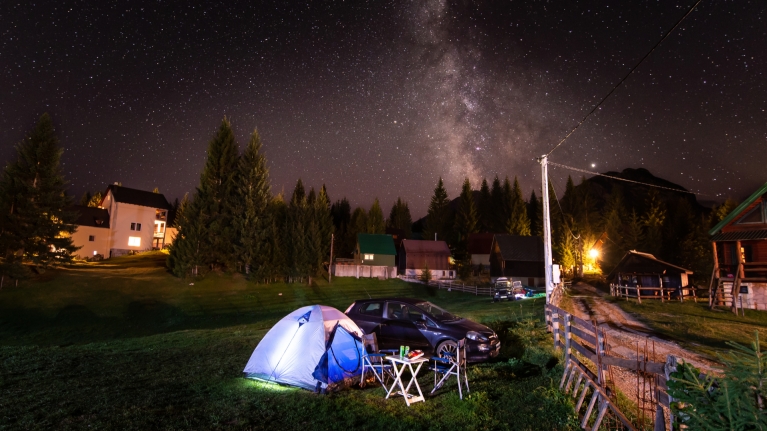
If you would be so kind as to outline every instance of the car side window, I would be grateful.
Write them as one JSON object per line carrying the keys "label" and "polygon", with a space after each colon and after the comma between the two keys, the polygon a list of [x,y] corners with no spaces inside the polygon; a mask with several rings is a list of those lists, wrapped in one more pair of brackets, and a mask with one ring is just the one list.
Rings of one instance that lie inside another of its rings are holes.
{"label": "car side window", "polygon": [[383,313],[383,302],[369,302],[371,303],[366,303],[361,306],[359,310],[360,314],[378,317],[381,317]]}
{"label": "car side window", "polygon": [[404,304],[400,303],[390,302],[387,305],[387,315],[389,319],[404,320],[408,319],[408,307]]}

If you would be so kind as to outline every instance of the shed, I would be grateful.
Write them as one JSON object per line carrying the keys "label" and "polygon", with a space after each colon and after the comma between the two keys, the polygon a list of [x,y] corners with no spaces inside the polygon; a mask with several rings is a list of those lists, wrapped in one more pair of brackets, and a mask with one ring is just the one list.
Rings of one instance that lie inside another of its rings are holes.
{"label": "shed", "polygon": [[493,281],[499,277],[505,277],[510,280],[519,281],[528,286],[534,286],[545,285],[544,256],[543,239],[538,236],[520,236],[505,234],[494,234],[490,254],[490,274]]}
{"label": "shed", "polygon": [[455,271],[450,269],[450,249],[445,241],[435,241],[404,239],[402,243],[399,256],[399,273],[408,277],[416,277],[421,275],[423,269],[428,266],[433,278],[455,278]]}
{"label": "shed", "polygon": [[395,248],[393,239],[391,235],[383,234],[373,234],[359,233],[357,236],[357,244],[354,253],[354,258],[355,264],[362,265],[395,267],[395,257],[397,253]]}
{"label": "shed", "polygon": [[478,267],[480,265],[486,269],[490,267],[490,254],[492,246],[493,238],[495,234],[491,233],[475,233],[469,235],[468,242],[468,252],[470,255],[472,266]]}
{"label": "shed", "polygon": [[[634,287],[658,287],[682,289],[689,286],[689,276],[694,273],[689,270],[661,260],[651,254],[631,250],[626,253],[613,270],[607,277],[608,281],[619,286]],[[656,295],[658,291],[642,290],[642,296]]]}

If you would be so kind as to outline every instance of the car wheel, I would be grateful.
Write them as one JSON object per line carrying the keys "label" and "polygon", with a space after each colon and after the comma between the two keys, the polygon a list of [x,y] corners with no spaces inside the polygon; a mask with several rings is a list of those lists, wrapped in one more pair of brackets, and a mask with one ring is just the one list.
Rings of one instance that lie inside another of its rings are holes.
{"label": "car wheel", "polygon": [[443,358],[445,357],[444,352],[448,352],[455,355],[457,351],[457,343],[452,340],[446,340],[439,344],[435,352],[436,356]]}

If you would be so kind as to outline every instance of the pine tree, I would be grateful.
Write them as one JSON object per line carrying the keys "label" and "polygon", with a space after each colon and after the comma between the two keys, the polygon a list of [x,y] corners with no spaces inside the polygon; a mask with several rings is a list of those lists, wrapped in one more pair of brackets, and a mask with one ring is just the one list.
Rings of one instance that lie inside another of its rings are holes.
{"label": "pine tree", "polygon": [[392,207],[387,224],[390,227],[403,230],[405,233],[404,239],[410,238],[412,234],[412,219],[407,202],[403,201],[399,197]]}
{"label": "pine tree", "polygon": [[94,193],[93,193],[90,200],[87,204],[88,207],[99,207],[103,198],[102,193],[100,192],[96,192]]}
{"label": "pine tree", "polygon": [[538,236],[543,236],[542,217],[542,204],[538,199],[534,191],[532,191],[527,207],[527,211],[528,217],[530,221],[530,227],[531,235]]}
{"label": "pine tree", "polygon": [[331,213],[330,201],[327,192],[326,186],[323,184],[313,204],[313,220],[317,227],[317,237],[312,241],[315,248],[315,255],[313,272],[318,275],[324,272],[323,265],[324,262],[329,262],[329,256],[331,244],[331,236],[334,231],[333,219]]}
{"label": "pine tree", "polygon": [[440,177],[429,206],[426,218],[426,225],[424,231],[424,239],[429,240],[433,240],[436,233],[438,240],[449,240],[450,227],[452,226],[449,207],[449,201],[447,193],[444,187],[442,178]]}
{"label": "pine tree", "polygon": [[350,223],[345,240],[347,250],[348,249],[352,251],[344,257],[348,258],[351,257],[351,253],[355,250],[357,241],[357,235],[360,233],[367,233],[368,222],[367,221],[367,212],[362,207],[357,207],[352,214]]}
{"label": "pine tree", "polygon": [[512,211],[513,199],[514,199],[512,186],[508,176],[506,176],[503,183],[501,191],[501,209],[499,213],[499,232],[504,232],[509,233],[509,226],[512,215]]}
{"label": "pine tree", "polygon": [[82,206],[88,206],[91,200],[92,196],[90,192],[88,191],[86,191],[81,198],[79,204]]}
{"label": "pine tree", "polygon": [[502,188],[501,183],[497,175],[496,175],[493,181],[490,191],[492,204],[491,208],[491,212],[488,218],[491,228],[491,232],[496,233],[500,233],[504,231],[505,223],[505,213],[503,188]]}
{"label": "pine tree", "polygon": [[463,262],[468,256],[468,247],[469,235],[477,232],[477,213],[469,178],[465,178],[459,200],[459,208],[455,218],[455,231],[458,236],[456,246],[456,259]]}
{"label": "pine tree", "polygon": [[351,221],[351,209],[349,201],[344,196],[344,198],[334,203],[331,207],[331,213],[333,218],[333,222],[335,230],[335,237],[333,253],[334,257],[346,257],[351,255],[353,251],[353,247],[347,247],[347,242],[346,240]]}
{"label": "pine tree", "polygon": [[645,204],[646,208],[646,212],[641,220],[644,227],[644,237],[643,250],[654,255],[659,256],[663,242],[663,234],[662,229],[666,216],[666,210],[662,201],[660,200],[656,189],[651,189],[648,193]]}
{"label": "pine tree", "polygon": [[714,207],[713,212],[713,216],[712,225],[718,223],[722,220],[728,215],[738,206],[738,202],[728,197],[725,202],[718,206]]}
{"label": "pine tree", "polygon": [[604,211],[604,215],[602,224],[607,236],[607,241],[603,244],[602,254],[603,272],[606,273],[612,270],[617,264],[626,252],[624,245],[623,230],[624,232],[623,221],[626,218],[625,209],[620,188],[615,187],[612,192],[609,200]]}
{"label": "pine tree", "polygon": [[262,144],[258,133],[255,129],[238,164],[238,182],[236,192],[236,210],[233,215],[236,240],[235,247],[237,258],[243,265],[244,273],[249,274],[253,273],[257,278],[262,279],[270,272],[267,267],[269,261],[267,253],[271,243],[272,223],[269,205],[272,199],[266,158],[261,152]]}
{"label": "pine tree", "polygon": [[367,233],[374,234],[381,234],[385,233],[385,222],[378,198],[375,198],[374,202],[370,209],[368,213],[367,222]]}
{"label": "pine tree", "polygon": [[273,281],[279,278],[286,279],[289,273],[288,262],[286,253],[287,247],[285,241],[287,236],[286,232],[287,222],[287,206],[281,193],[272,199],[269,206],[272,222],[270,238],[271,243],[269,248],[268,255],[269,262],[267,266],[268,270],[266,277]]}
{"label": "pine tree", "polygon": [[625,251],[632,250],[639,250],[644,242],[644,237],[642,229],[642,222],[635,210],[632,209],[631,215],[625,228],[623,237],[624,241],[623,243]]}
{"label": "pine tree", "polygon": [[73,252],[79,249],[72,244],[71,234],[77,229],[74,224],[77,214],[69,210],[73,202],[72,198],[66,194],[66,183],[61,172],[60,161],[62,150],[56,137],[52,120],[48,114],[43,114],[32,131],[16,147],[17,158],[4,169],[0,182],[0,268],[4,276],[19,277],[27,273],[21,265],[24,259],[41,269],[71,262]]}
{"label": "pine tree", "polygon": [[524,200],[519,183],[516,177],[509,197],[509,218],[506,224],[506,231],[512,235],[531,236],[530,221],[527,214],[527,205]]}
{"label": "pine tree", "polygon": [[480,189],[480,193],[477,211],[478,215],[478,231],[483,232],[494,232],[492,219],[493,215],[493,202],[491,192],[487,181],[484,177]]}
{"label": "pine tree", "polygon": [[169,255],[167,261],[168,268],[178,277],[193,277],[205,275],[208,267],[205,257],[207,252],[205,237],[207,230],[203,220],[205,216],[197,201],[189,201],[186,195],[181,203],[174,222],[178,231],[174,240],[169,247]]}
{"label": "pine tree", "polygon": [[287,209],[285,240],[287,261],[290,269],[289,273],[291,277],[301,279],[310,275],[313,261],[312,251],[311,224],[311,219],[307,202],[307,198],[302,181],[299,179],[294,190],[292,197]]}

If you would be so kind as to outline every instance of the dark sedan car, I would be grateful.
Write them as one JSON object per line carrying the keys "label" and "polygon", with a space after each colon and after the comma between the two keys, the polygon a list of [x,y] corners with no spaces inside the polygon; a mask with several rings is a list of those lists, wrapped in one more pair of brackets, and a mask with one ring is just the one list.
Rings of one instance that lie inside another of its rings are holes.
{"label": "dark sedan car", "polygon": [[500,343],[495,332],[488,327],[455,315],[427,301],[410,298],[396,298],[357,300],[344,312],[366,333],[376,333],[380,349],[397,349],[402,345],[409,345],[411,350],[420,349],[427,355],[441,356],[444,351],[454,352],[460,339],[466,338],[466,353],[469,362],[482,362],[498,355]]}

